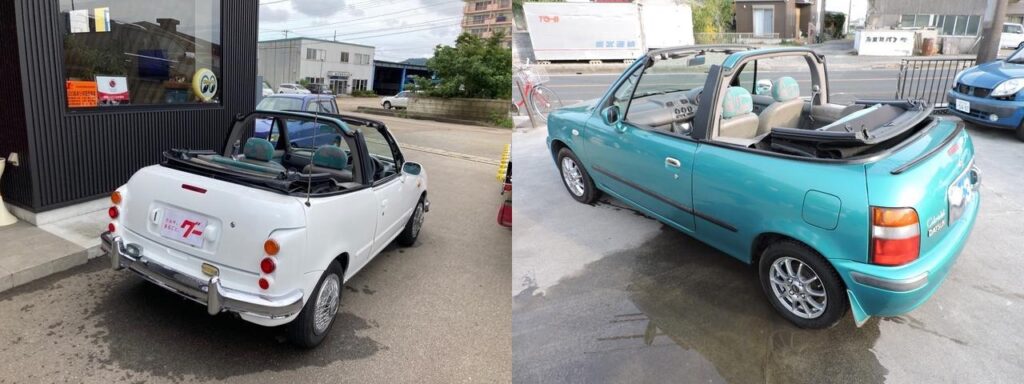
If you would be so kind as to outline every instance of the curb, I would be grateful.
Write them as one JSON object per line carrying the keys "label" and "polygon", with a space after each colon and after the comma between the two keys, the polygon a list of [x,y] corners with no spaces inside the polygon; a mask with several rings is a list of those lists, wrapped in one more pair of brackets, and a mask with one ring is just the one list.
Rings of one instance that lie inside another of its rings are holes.
{"label": "curb", "polygon": [[90,248],[85,249],[17,271],[13,271],[9,272],[5,271],[0,272],[0,293],[21,286],[57,273],[62,272],[87,263],[91,259],[101,256],[102,254],[99,246],[95,246]]}

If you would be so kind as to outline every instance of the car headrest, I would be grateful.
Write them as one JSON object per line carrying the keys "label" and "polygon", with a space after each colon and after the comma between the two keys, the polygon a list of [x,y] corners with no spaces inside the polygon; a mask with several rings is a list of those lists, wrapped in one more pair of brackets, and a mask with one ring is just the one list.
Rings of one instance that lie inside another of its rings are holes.
{"label": "car headrest", "polygon": [[739,86],[728,87],[722,103],[722,117],[727,119],[753,112],[753,104],[752,97],[749,91]]}
{"label": "car headrest", "polygon": [[775,80],[772,90],[772,96],[777,101],[787,101],[795,99],[800,96],[800,92],[799,85],[794,78],[788,76],[784,76]]}
{"label": "car headrest", "polygon": [[263,161],[269,161],[272,159],[274,151],[274,146],[268,140],[261,138],[254,137],[247,140],[243,149],[243,153],[247,159]]}
{"label": "car headrest", "polygon": [[348,164],[348,156],[344,149],[337,146],[327,145],[318,148],[313,154],[312,163],[316,166],[339,170],[343,170],[347,168]]}

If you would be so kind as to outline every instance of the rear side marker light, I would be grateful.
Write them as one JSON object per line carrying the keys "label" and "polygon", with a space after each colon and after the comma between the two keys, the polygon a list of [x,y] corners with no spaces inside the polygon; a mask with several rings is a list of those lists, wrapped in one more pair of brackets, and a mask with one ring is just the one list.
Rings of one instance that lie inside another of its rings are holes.
{"label": "rear side marker light", "polygon": [[120,193],[121,192],[115,191],[110,195],[111,202],[115,205],[119,205],[122,201],[122,197]]}
{"label": "rear side marker light", "polygon": [[872,207],[872,216],[870,262],[877,265],[894,266],[903,265],[918,259],[920,251],[920,222],[916,211],[911,208],[894,208]]}
{"label": "rear side marker light", "polygon": [[258,281],[259,287],[264,290],[268,289],[270,285],[270,281],[266,278],[261,277]]}
{"label": "rear side marker light", "polygon": [[107,228],[109,233],[114,233],[116,229],[116,226],[112,223],[108,223],[108,227]]}
{"label": "rear side marker light", "polygon": [[261,261],[260,266],[262,272],[266,274],[272,274],[276,269],[276,264],[274,260],[270,257],[266,257]]}
{"label": "rear side marker light", "polygon": [[108,209],[108,214],[111,219],[116,219],[119,215],[119,211],[117,207],[113,206]]}
{"label": "rear side marker light", "polygon": [[186,184],[182,184],[182,186],[181,186],[183,189],[195,192],[202,194],[204,194],[208,191],[206,189]]}

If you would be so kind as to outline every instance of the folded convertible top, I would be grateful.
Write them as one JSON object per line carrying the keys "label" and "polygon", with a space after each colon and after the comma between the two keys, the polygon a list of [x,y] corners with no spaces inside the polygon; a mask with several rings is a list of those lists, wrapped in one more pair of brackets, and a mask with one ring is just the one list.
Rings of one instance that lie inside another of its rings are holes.
{"label": "folded convertible top", "polygon": [[866,107],[854,112],[829,125],[813,130],[794,128],[774,127],[771,131],[771,141],[773,149],[810,156],[830,158],[846,158],[863,152],[872,146],[884,143],[901,136],[916,127],[930,115],[932,108],[919,101],[883,101],[866,100],[855,102]]}

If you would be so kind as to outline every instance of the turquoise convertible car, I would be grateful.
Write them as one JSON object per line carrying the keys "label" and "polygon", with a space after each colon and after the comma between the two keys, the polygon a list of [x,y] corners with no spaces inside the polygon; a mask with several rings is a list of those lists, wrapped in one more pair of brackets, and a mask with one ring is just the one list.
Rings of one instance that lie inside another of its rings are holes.
{"label": "turquoise convertible car", "polygon": [[602,191],[735,258],[755,266],[766,297],[781,315],[803,329],[832,327],[849,309],[859,326],[871,316],[896,316],[912,310],[927,300],[944,280],[965,244],[975,222],[980,202],[980,173],[974,164],[974,148],[961,120],[932,115],[932,106],[920,101],[860,100],[848,105],[831,104],[825,58],[803,48],[756,49],[729,45],[680,47],[649,52],[627,69],[601,98],[553,111],[548,118],[548,144],[569,194],[580,203],[593,203]]}

